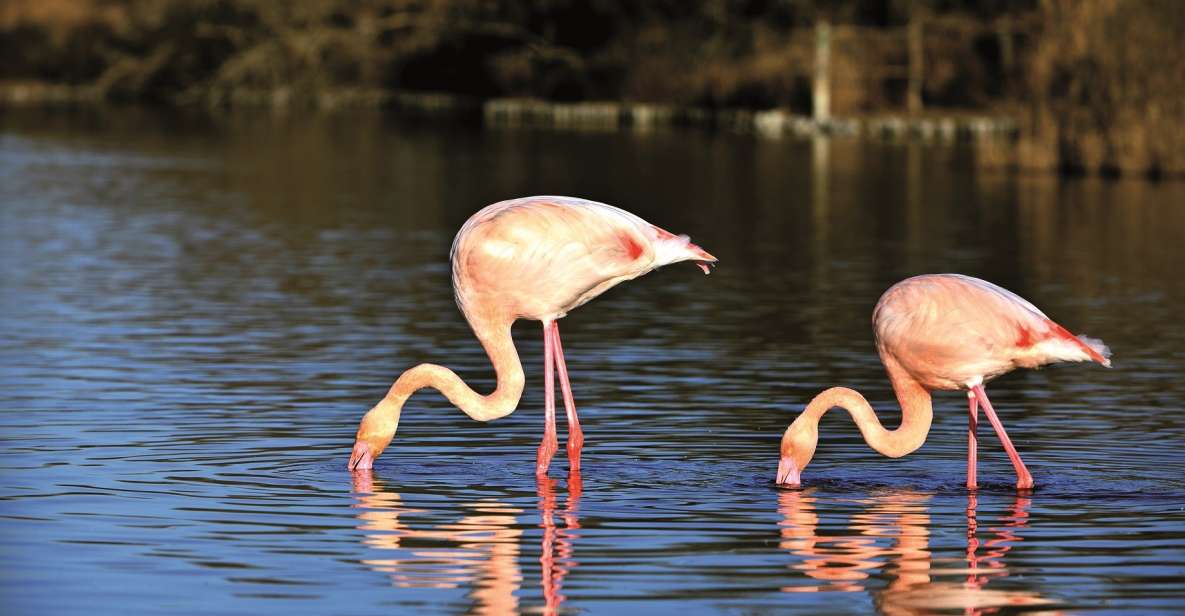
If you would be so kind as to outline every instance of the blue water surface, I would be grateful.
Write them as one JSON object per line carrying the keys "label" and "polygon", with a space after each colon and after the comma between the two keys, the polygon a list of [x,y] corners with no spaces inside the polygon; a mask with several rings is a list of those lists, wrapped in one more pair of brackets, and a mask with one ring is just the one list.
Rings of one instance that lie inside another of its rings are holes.
{"label": "blue water surface", "polygon": [[[1185,608],[1185,387],[1185,333],[1180,316],[1185,300],[1185,186],[1179,182],[1064,180],[977,170],[970,145],[779,141],[689,132],[638,134],[542,132],[403,123],[376,114],[321,118],[200,117],[127,110],[5,114],[0,121],[0,602],[10,614],[701,613],[1165,613]],[[586,438],[582,473],[570,476],[562,449],[545,481],[532,472],[542,425],[542,338],[538,322],[520,322],[514,332],[527,373],[527,390],[516,414],[489,424],[474,422],[432,392],[411,399],[394,443],[368,474],[344,470],[357,422],[403,369],[424,361],[447,364],[481,392],[493,389],[493,371],[452,302],[447,256],[453,233],[473,211],[492,201],[529,194],[570,194],[614,203],[701,244],[722,261],[708,278],[690,264],[674,265],[618,287],[562,320],[565,350]],[[868,448],[842,411],[828,416],[802,491],[774,487],[780,434],[815,392],[836,384],[860,389],[892,428],[900,419],[873,345],[869,314],[880,293],[901,277],[952,270],[990,279],[1028,298],[1069,329],[1102,338],[1114,349],[1114,369],[1072,364],[1007,375],[988,388],[1038,487],[1018,495],[1012,469],[985,421],[980,429],[980,491],[965,490],[966,399],[956,392],[935,395],[936,421],[925,447],[903,459],[885,459]]]}

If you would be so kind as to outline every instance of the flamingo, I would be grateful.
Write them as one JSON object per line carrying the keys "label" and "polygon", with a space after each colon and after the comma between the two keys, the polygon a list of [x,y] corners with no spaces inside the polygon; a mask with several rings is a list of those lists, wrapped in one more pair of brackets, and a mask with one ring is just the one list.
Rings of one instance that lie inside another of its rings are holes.
{"label": "flamingo", "polygon": [[524,372],[511,336],[511,326],[519,317],[541,321],[544,335],[545,428],[537,456],[536,475],[544,475],[557,448],[553,367],[558,370],[569,427],[567,446],[571,472],[579,471],[583,438],[569,381],[557,323],[560,318],[614,286],[671,263],[694,260],[706,275],[717,259],[682,235],[676,236],[624,210],[602,203],[570,197],[535,196],[494,203],[475,213],[459,230],[451,250],[453,286],[458,306],[492,362],[498,380],[495,390],[486,396],[477,393],[446,367],[422,363],[402,373],[386,394],[361,420],[347,468],[352,470],[369,469],[394,437],[403,405],[416,390],[434,387],[471,418],[489,422],[515,411],[524,387]]}
{"label": "flamingo", "polygon": [[1031,489],[1034,481],[1006,433],[985,392],[984,383],[1016,368],[1036,368],[1049,363],[1093,361],[1109,368],[1110,350],[1099,340],[1071,334],[1028,301],[990,282],[959,274],[920,275],[897,283],[883,294],[872,313],[878,352],[902,409],[902,422],[896,430],[886,430],[865,398],[854,389],[834,387],[819,393],[783,434],[776,483],[793,486],[801,485],[800,473],[812,459],[817,444],[819,419],[831,408],[840,407],[849,412],[869,446],[883,455],[896,458],[912,452],[924,443],[932,421],[931,390],[968,390],[969,414],[967,488],[976,488],[978,406],[982,408],[1007,452],[1017,475],[1017,489]]}

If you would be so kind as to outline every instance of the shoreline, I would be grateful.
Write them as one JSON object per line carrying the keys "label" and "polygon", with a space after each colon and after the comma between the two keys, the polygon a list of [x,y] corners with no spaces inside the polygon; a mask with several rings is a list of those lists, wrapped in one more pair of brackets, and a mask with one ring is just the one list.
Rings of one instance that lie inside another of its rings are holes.
{"label": "shoreline", "polygon": [[[472,118],[489,127],[642,132],[678,127],[689,127],[747,133],[769,138],[831,136],[949,141],[1012,140],[1018,135],[1018,121],[1010,115],[981,112],[932,112],[916,116],[894,111],[819,120],[784,109],[755,110],[735,108],[686,107],[662,104],[609,101],[557,102],[526,98],[503,98],[479,99],[450,94],[423,92],[399,92],[375,89],[349,89],[317,94],[297,93],[287,88],[268,91],[240,91],[212,94],[204,105],[178,105],[184,109],[202,109],[216,114],[240,109],[332,113],[361,109],[385,110],[414,117]],[[0,108],[47,108],[122,104],[105,98],[97,87],[38,83],[0,83]]]}
{"label": "shoreline", "polygon": [[[983,111],[930,111],[916,115],[895,111],[834,117],[822,121],[784,109],[757,110],[733,108],[686,107],[666,104],[596,101],[566,103],[526,98],[476,98],[444,93],[391,91],[383,89],[345,89],[311,94],[286,87],[272,90],[239,90],[207,93],[200,102],[164,104],[154,106],[219,115],[245,111],[260,111],[279,114],[310,113],[331,115],[361,110],[391,113],[402,117],[471,122],[490,128],[533,128],[550,130],[641,133],[684,128],[752,135],[765,139],[853,138],[895,142],[964,143],[974,146],[977,167],[1009,172],[1037,172],[1070,176],[1139,177],[1153,179],[1183,176],[1177,170],[1164,168],[1155,160],[1130,160],[1124,167],[1101,155],[1092,160],[1066,161],[1061,154],[1063,143],[1047,134],[1025,129],[1019,114]],[[26,82],[0,84],[0,112],[9,109],[32,109],[97,108],[110,105],[144,106],[145,102],[112,100],[97,87]]]}

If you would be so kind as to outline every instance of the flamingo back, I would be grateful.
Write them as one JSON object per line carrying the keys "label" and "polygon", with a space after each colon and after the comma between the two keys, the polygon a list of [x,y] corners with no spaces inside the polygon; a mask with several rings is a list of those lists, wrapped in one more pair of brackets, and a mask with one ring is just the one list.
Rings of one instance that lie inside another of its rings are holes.
{"label": "flamingo back", "polygon": [[674,261],[697,259],[716,260],[693,244],[684,236],[674,236],[623,210],[603,203],[567,197],[539,196],[493,203],[472,216],[459,231],[452,247],[453,282],[458,304],[468,318],[554,320],[617,284]]}
{"label": "flamingo back", "polygon": [[891,355],[922,384],[932,389],[959,389],[978,382],[983,382],[1019,367],[1032,368],[1059,361],[1094,361],[1109,366],[1109,350],[1101,341],[1075,336],[1049,318],[1033,304],[1009,291],[984,280],[957,274],[940,274],[913,277],[896,284],[884,293],[874,310],[873,321],[881,356]]}

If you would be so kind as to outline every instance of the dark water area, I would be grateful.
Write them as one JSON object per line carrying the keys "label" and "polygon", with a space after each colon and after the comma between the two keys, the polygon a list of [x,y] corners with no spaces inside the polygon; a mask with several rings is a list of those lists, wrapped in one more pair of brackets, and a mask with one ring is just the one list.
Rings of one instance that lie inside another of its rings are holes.
{"label": "dark water area", "polygon": [[[400,122],[377,115],[321,119],[246,117],[218,120],[130,111],[6,114],[0,117],[0,600],[5,614],[479,613],[1007,613],[1019,611],[1136,613],[1185,611],[1185,327],[1185,184],[1014,177],[977,171],[966,147],[834,140],[776,141],[694,132],[635,134],[525,131]],[[514,332],[528,375],[519,411],[491,424],[472,421],[435,393],[418,393],[405,408],[397,438],[369,474],[344,470],[357,422],[402,370],[424,361],[447,364],[481,392],[493,389],[493,371],[452,300],[447,257],[453,234],[470,214],[492,201],[532,194],[570,194],[612,203],[696,241],[722,260],[711,276],[679,263],[620,286],[563,319],[564,346],[586,437],[582,474],[569,478],[562,448],[546,481],[536,481],[533,461],[543,425],[542,336],[537,322],[519,322]],[[1114,369],[1075,364],[1009,374],[990,384],[993,402],[1038,483],[1035,492],[1016,494],[1011,466],[985,421],[980,430],[980,491],[965,490],[966,398],[954,391],[935,395],[935,426],[922,449],[896,461],[876,455],[841,411],[828,416],[802,491],[774,488],[780,434],[815,393],[834,384],[860,389],[890,427],[898,422],[896,403],[873,346],[869,315],[882,290],[908,275],[945,270],[983,277],[1021,294],[1069,329],[1104,339],[1114,351]]]}

